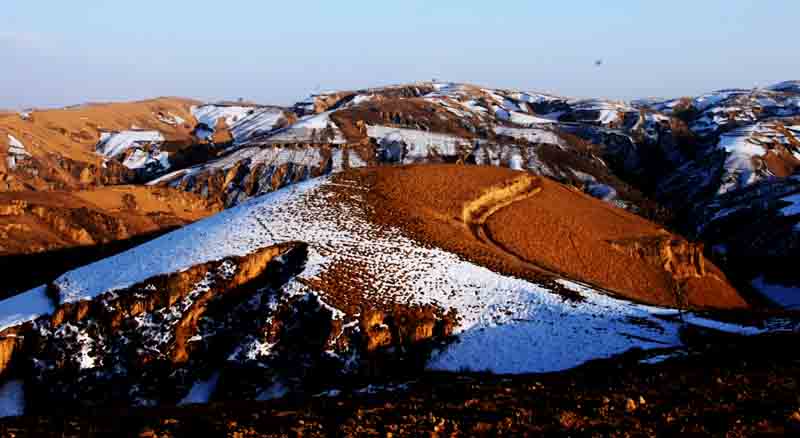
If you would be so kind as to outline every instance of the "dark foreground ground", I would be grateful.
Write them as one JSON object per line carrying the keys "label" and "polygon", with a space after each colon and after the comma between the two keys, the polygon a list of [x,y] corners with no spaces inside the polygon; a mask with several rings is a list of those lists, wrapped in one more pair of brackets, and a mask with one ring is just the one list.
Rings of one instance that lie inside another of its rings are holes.
{"label": "dark foreground ground", "polygon": [[507,378],[494,376],[429,374],[410,381],[404,380],[289,400],[213,404],[209,406],[88,412],[66,416],[12,418],[0,421],[0,437],[140,436],[145,437],[184,437],[403,436],[621,436],[723,436],[734,437],[771,436],[800,436],[800,337],[797,333],[766,335],[752,338],[705,336],[692,342],[693,348],[687,356],[652,365],[640,363],[641,355],[634,353],[612,360],[595,362],[569,372]]}

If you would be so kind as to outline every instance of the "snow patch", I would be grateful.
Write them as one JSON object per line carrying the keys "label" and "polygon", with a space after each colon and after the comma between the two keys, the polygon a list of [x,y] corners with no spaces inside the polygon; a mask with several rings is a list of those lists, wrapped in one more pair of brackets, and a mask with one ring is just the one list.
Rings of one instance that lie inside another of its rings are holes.
{"label": "snow patch", "polygon": [[347,142],[338,126],[329,118],[332,111],[327,111],[318,114],[306,116],[302,118],[292,125],[273,134],[265,138],[262,142],[269,143],[319,143],[342,144]]}
{"label": "snow patch", "polygon": [[0,388],[0,417],[5,417],[20,416],[24,414],[25,401],[24,394],[24,383],[20,380],[11,380],[4,383]]}
{"label": "snow patch", "polygon": [[777,284],[768,283],[762,275],[751,281],[751,285],[761,293],[774,302],[785,308],[793,309],[800,308],[800,286],[785,286]]}
{"label": "snow patch", "polygon": [[268,388],[257,395],[256,400],[261,401],[271,400],[278,399],[283,397],[289,393],[289,388],[288,388],[280,382],[276,382]]}
{"label": "snow patch", "polygon": [[96,151],[103,156],[110,158],[114,158],[124,155],[130,148],[137,148],[149,144],[159,144],[165,141],[164,136],[158,131],[121,131],[119,132],[105,132],[101,134],[100,140],[96,147]]}
{"label": "snow patch", "polygon": [[165,140],[164,136],[158,131],[153,131],[129,130],[131,131],[109,132],[102,133],[96,148],[97,153],[108,158],[121,160],[123,165],[130,169],[144,169],[152,166],[167,170],[170,166],[167,152],[161,151],[160,146]]}
{"label": "snow patch", "polygon": [[427,159],[432,153],[444,156],[457,156],[460,149],[472,147],[470,140],[455,136],[411,129],[397,128],[377,125],[367,127],[367,136],[375,138],[382,147],[405,146],[406,151],[402,162],[411,163]]}
{"label": "snow patch", "polygon": [[722,135],[718,144],[718,148],[724,150],[729,154],[726,160],[725,165],[726,175],[723,179],[723,183],[718,190],[718,194],[722,194],[732,190],[750,185],[758,180],[753,163],[753,158],[765,155],[765,149],[761,146],[750,141],[750,137],[757,129],[757,125],[752,125]]}
{"label": "snow patch", "polygon": [[15,169],[17,164],[17,160],[32,156],[26,149],[23,143],[16,138],[10,134],[7,134],[9,146],[8,149],[7,164],[9,169]]}
{"label": "snow patch", "polygon": [[780,200],[791,203],[790,205],[781,209],[780,213],[785,216],[789,216],[800,215],[800,194],[796,194],[786,197],[785,197]]}
{"label": "snow patch", "polygon": [[50,314],[55,311],[55,307],[52,301],[46,294],[46,287],[44,285],[4,300],[0,301],[0,331],[34,320],[42,316]]}
{"label": "snow patch", "polygon": [[209,402],[216,388],[220,376],[220,372],[214,372],[208,379],[199,381],[194,384],[189,392],[178,404],[180,406],[195,404],[203,404]]}
{"label": "snow patch", "polygon": [[495,126],[494,131],[497,135],[511,137],[516,139],[525,140],[532,143],[536,143],[551,144],[560,146],[564,146],[564,142],[557,134],[550,130],[542,128],[514,128],[499,126]]}

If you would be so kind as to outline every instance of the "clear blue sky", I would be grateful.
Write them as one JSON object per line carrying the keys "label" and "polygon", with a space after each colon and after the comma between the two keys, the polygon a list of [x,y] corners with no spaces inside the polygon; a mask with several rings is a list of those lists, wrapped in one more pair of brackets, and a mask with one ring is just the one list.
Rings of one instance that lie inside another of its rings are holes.
{"label": "clear blue sky", "polygon": [[[63,1],[3,0],[0,14],[0,107],[53,106],[96,100],[122,100],[164,95],[177,95],[207,99],[247,97],[265,103],[289,104],[318,88],[334,89],[431,79],[471,82],[492,86],[540,90],[566,95],[621,98],[685,95],[726,87],[749,87],[800,77],[800,53],[797,34],[800,0],[674,0],[666,2],[639,0],[473,1],[467,0],[329,1],[176,1],[172,0],[102,1]],[[594,65],[596,58],[605,61],[599,68]]]}

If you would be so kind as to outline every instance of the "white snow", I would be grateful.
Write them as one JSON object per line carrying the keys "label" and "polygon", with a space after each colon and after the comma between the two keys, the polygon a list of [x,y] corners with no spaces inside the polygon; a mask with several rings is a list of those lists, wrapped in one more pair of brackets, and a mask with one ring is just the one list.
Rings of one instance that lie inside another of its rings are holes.
{"label": "white snow", "polygon": [[[308,289],[307,283],[334,264],[359,265],[371,284],[363,291],[367,297],[411,304],[432,304],[455,309],[461,318],[456,330],[460,340],[435,356],[429,365],[433,370],[489,370],[499,373],[545,372],[573,367],[592,359],[608,357],[635,347],[661,348],[681,345],[678,334],[679,322],[664,319],[664,315],[675,315],[675,311],[634,304],[607,296],[570,282],[561,283],[585,297],[583,302],[566,301],[543,287],[520,279],[503,276],[442,250],[425,246],[407,238],[399,230],[379,227],[368,222],[356,213],[364,201],[354,194],[350,202],[333,202],[325,190],[331,177],[321,177],[257,198],[120,254],[64,274],[55,281],[62,291],[61,302],[69,302],[90,298],[110,289],[122,288],[156,275],[179,271],[193,265],[234,255],[244,255],[275,243],[297,241],[308,242],[308,259],[303,272],[282,288],[288,295],[316,293],[325,307],[325,292]],[[713,325],[708,320],[696,318],[698,324]],[[740,326],[732,326],[725,329],[740,330]]]}
{"label": "white snow", "polygon": [[781,214],[785,216],[789,216],[800,215],[800,194],[796,194],[794,195],[788,196],[781,199],[783,201],[788,202],[791,204],[785,207],[780,210]]}
{"label": "white snow", "polygon": [[158,163],[161,168],[169,168],[168,153],[162,151],[158,148],[165,140],[164,136],[158,131],[152,130],[131,130],[116,132],[105,132],[101,134],[100,140],[96,146],[97,153],[108,158],[120,159],[124,157],[123,165],[131,169],[138,169],[143,168],[152,163]]}
{"label": "white snow", "polygon": [[285,120],[284,112],[279,109],[268,107],[259,107],[253,109],[250,113],[237,121],[231,128],[231,135],[233,136],[235,143],[239,144],[243,143],[260,135],[268,133],[274,130],[280,121]]}
{"label": "white snow", "polygon": [[[306,116],[300,119],[294,124],[271,135],[263,141],[267,143],[294,143],[311,142],[320,143],[343,144],[347,141],[338,127],[330,118],[331,111],[327,111],[318,114]],[[326,130],[330,131],[333,135],[333,138],[322,139],[322,137]]]}
{"label": "white snow", "polygon": [[716,105],[725,100],[733,96],[747,93],[747,90],[723,90],[705,94],[695,98],[693,101],[693,105],[698,111],[702,112],[711,107]]}
{"label": "white snow", "polygon": [[250,112],[254,110],[254,107],[250,106],[222,105],[209,104],[200,106],[191,106],[190,111],[197,120],[199,124],[204,124],[212,130],[216,128],[219,119],[223,119],[229,128],[233,127],[235,123],[246,116]]}
{"label": "white snow", "polygon": [[313,397],[317,398],[322,397],[336,397],[340,395],[341,395],[342,391],[338,389],[333,389],[325,391],[314,395]]}
{"label": "white snow", "polygon": [[580,119],[585,122],[600,124],[602,127],[621,122],[621,118],[620,114],[622,113],[635,111],[635,109],[627,105],[623,102],[612,101],[597,99],[590,99],[570,102],[574,111],[581,113]]}
{"label": "white snow", "polygon": [[7,134],[9,147],[8,148],[8,153],[7,160],[8,168],[12,169],[16,168],[17,161],[22,157],[30,157],[31,155],[26,149],[23,143],[19,140],[10,134]]}
{"label": "white snow", "polygon": [[754,335],[764,333],[772,329],[767,327],[763,328],[750,326],[743,326],[736,324],[717,321],[695,315],[690,313],[684,316],[684,320],[689,324],[705,328],[723,332],[747,335]]}
{"label": "white snow", "polygon": [[199,381],[194,384],[187,395],[177,404],[180,406],[195,404],[201,404],[208,403],[216,388],[220,373],[215,371],[208,379]]}
{"label": "white snow", "polygon": [[260,135],[272,132],[281,120],[286,119],[281,109],[273,107],[225,105],[208,104],[198,107],[191,107],[192,115],[197,119],[198,123],[206,126],[196,128],[195,136],[202,139],[210,139],[213,134],[220,119],[224,120],[236,144],[242,144]]}
{"label": "white snow", "polygon": [[357,95],[350,101],[348,106],[354,106],[367,102],[371,101],[374,97],[375,96],[371,94],[365,95],[360,94],[358,95]]}
{"label": "white snow", "polygon": [[550,130],[542,128],[514,128],[499,126],[494,127],[494,132],[498,135],[510,137],[527,141],[533,143],[538,143],[551,144],[560,146],[564,146],[564,141],[554,132]]}
{"label": "white snow", "polygon": [[257,395],[256,400],[261,401],[271,400],[278,399],[283,397],[289,393],[289,388],[288,388],[280,382],[276,382],[268,388]]}
{"label": "white snow", "polygon": [[432,153],[448,156],[456,156],[461,148],[471,148],[471,140],[451,135],[410,129],[398,128],[377,125],[367,127],[367,135],[377,140],[380,145],[393,144],[406,144],[407,150],[404,161],[408,163],[425,159]]}
{"label": "white snow", "polygon": [[26,149],[23,143],[19,140],[10,134],[7,134],[9,145],[9,154],[30,156],[30,153]]}
{"label": "white snow", "polygon": [[148,164],[153,163],[157,163],[163,169],[168,169],[170,166],[168,153],[163,151],[157,150],[152,153],[148,153],[141,149],[135,149],[123,162],[124,166],[130,169],[141,169],[147,167]]}
{"label": "white snow", "polygon": [[102,155],[110,158],[114,158],[122,155],[131,148],[154,143],[163,143],[165,140],[164,136],[158,131],[134,131],[106,132],[101,134],[100,140],[96,147],[97,152]]}
{"label": "white snow", "polygon": [[721,135],[717,148],[725,150],[728,154],[725,164],[726,177],[723,177],[723,183],[717,192],[721,194],[729,191],[749,185],[758,180],[753,163],[753,158],[765,155],[765,149],[761,146],[752,142],[751,135],[758,129],[758,125],[752,125]]}
{"label": "white snow", "polygon": [[768,298],[779,305],[786,308],[795,309],[800,308],[800,286],[784,286],[784,285],[768,283],[763,276],[759,276],[751,282],[752,286]]}
{"label": "white snow", "polygon": [[785,92],[800,93],[800,81],[793,80],[789,81],[785,81],[774,85],[769,87],[769,90]]}
{"label": "white snow", "polygon": [[[147,183],[149,185],[157,185],[167,181],[176,186],[182,179],[206,172],[211,172],[217,170],[228,170],[241,163],[246,161],[252,166],[263,164],[267,166],[279,166],[290,163],[301,166],[322,167],[323,159],[318,148],[310,147],[285,147],[276,145],[269,147],[245,147],[238,149],[227,155],[204,164],[198,165],[188,169],[182,169],[162,176]],[[350,153],[351,161],[354,154]]]}
{"label": "white snow", "polygon": [[537,116],[520,113],[521,112],[512,111],[510,114],[510,121],[515,124],[520,125],[525,125],[548,124],[552,124],[556,123],[554,120]]}
{"label": "white snow", "polygon": [[177,126],[185,124],[187,122],[183,118],[170,112],[165,113],[167,114],[159,113],[155,114],[156,118],[162,122],[169,125],[173,126]]}
{"label": "white snow", "polygon": [[640,360],[639,363],[646,364],[655,364],[663,362],[670,359],[677,358],[685,357],[689,354],[682,350],[678,350],[673,352],[668,353],[654,356],[646,359]]}
{"label": "white snow", "polygon": [[0,331],[30,321],[32,321],[42,316],[50,314],[56,310],[53,301],[46,295],[46,286],[41,286],[36,288],[4,300],[0,301]]}
{"label": "white snow", "polygon": [[585,191],[592,196],[607,202],[614,201],[617,197],[617,191],[611,186],[601,183],[592,175],[575,170],[572,171],[576,178],[585,184]]}
{"label": "white snow", "polygon": [[0,386],[0,417],[5,417],[20,416],[24,414],[25,401],[24,394],[24,383],[20,380],[9,380]]}
{"label": "white snow", "polygon": [[516,100],[528,103],[537,104],[555,102],[565,100],[559,97],[538,93],[515,92],[510,94],[510,97]]}

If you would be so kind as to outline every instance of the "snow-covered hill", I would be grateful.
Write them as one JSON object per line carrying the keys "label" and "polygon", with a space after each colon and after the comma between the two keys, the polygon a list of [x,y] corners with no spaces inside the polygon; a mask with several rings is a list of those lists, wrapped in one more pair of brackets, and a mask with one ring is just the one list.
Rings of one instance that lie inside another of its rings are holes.
{"label": "snow-covered hill", "polygon": [[[26,377],[24,389],[33,409],[74,399],[86,403],[170,404],[185,400],[200,403],[234,390],[238,399],[272,393],[275,385],[318,391],[324,389],[326,377],[363,372],[365,367],[388,367],[387,357],[402,361],[423,346],[434,351],[422,365],[432,370],[520,373],[558,371],[634,349],[669,350],[683,345],[678,332],[683,324],[677,310],[635,304],[568,279],[542,283],[507,276],[410,237],[403,229],[382,225],[370,219],[364,188],[348,178],[327,176],[297,184],[251,200],[121,254],[66,273],[48,287],[37,288],[0,303],[0,317],[6,350],[4,369]],[[689,314],[683,318],[693,325],[746,334],[761,333],[765,328],[737,326]],[[294,380],[302,373],[314,372],[324,380]],[[776,320],[769,328],[788,328]]]}

